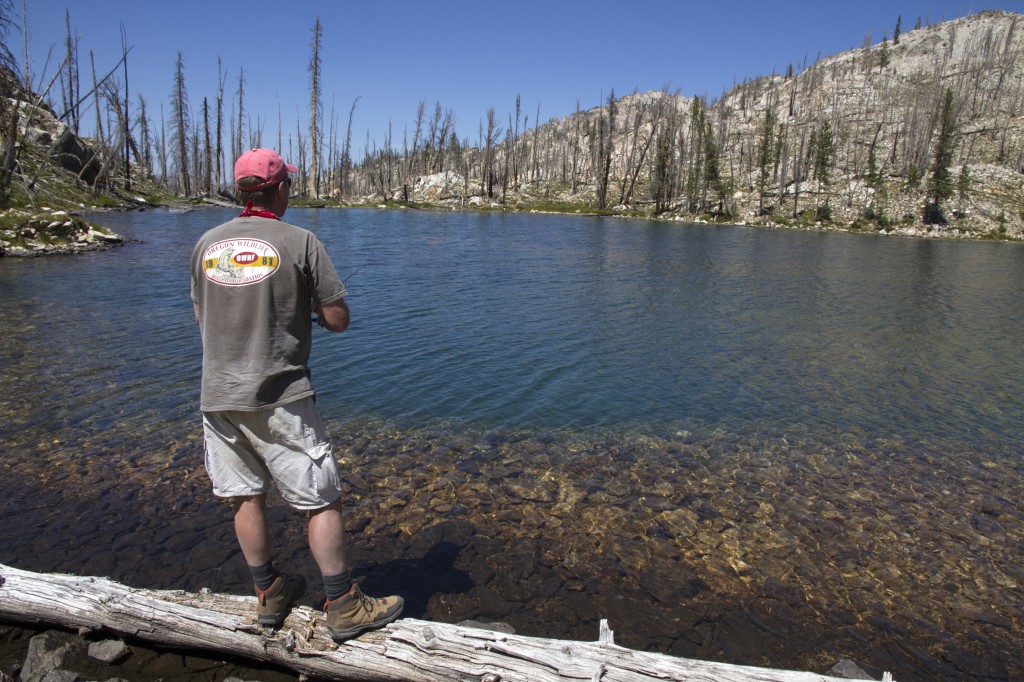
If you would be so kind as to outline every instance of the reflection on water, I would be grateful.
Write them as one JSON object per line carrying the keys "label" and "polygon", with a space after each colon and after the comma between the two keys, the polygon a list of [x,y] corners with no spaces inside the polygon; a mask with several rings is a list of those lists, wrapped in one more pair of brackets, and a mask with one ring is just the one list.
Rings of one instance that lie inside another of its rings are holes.
{"label": "reflection on water", "polygon": [[[504,619],[526,634],[594,639],[599,618],[608,618],[623,645],[711,659],[821,671],[844,656],[908,679],[1020,678],[1024,528],[1021,449],[1024,252],[1016,245],[964,244],[537,216],[485,216],[352,211],[299,211],[289,217],[322,233],[342,276],[366,264],[350,282],[354,321],[350,333],[316,338],[314,377],[346,477],[347,508],[364,586],[404,592],[412,615],[443,620]],[[203,469],[197,413],[199,347],[188,301],[187,260],[196,235],[224,212],[202,211],[179,217],[160,212],[106,217],[113,228],[141,241],[113,252],[31,261],[0,261],[0,437],[0,561],[29,569],[101,574],[149,587],[249,590],[225,507],[212,499]],[[312,566],[300,520],[276,504],[281,559],[308,573]]]}

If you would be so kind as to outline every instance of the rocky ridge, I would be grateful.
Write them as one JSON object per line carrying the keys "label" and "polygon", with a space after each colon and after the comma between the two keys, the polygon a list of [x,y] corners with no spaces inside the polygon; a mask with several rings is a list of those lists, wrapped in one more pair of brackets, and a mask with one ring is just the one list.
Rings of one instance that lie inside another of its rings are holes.
{"label": "rocky ridge", "polygon": [[[881,201],[893,224],[888,230],[903,234],[960,236],[986,234],[1020,237],[1024,231],[1024,75],[1024,16],[1010,12],[988,10],[956,20],[903,33],[898,43],[888,40],[823,59],[794,77],[772,75],[732,89],[715,105],[727,128],[727,145],[737,150],[751,144],[767,111],[771,111],[784,129],[790,149],[809,136],[809,127],[828,120],[838,133],[835,165],[838,174],[832,206],[835,224],[855,226],[873,203]],[[965,205],[958,207],[955,197],[946,208],[952,219],[945,227],[921,225],[924,203],[923,184],[934,156],[934,133],[945,89],[953,91],[957,121],[952,174],[965,166],[971,183]],[[756,178],[750,172],[737,193],[745,218],[756,219]],[[886,177],[883,198],[866,183],[869,153],[873,148]],[[785,204],[796,190],[792,181],[781,189],[774,188]],[[801,189],[817,200],[815,184],[805,181]]]}
{"label": "rocky ridge", "polygon": [[[1024,239],[1024,14],[991,10],[901,34],[898,42],[889,39],[821,59],[808,66],[739,83],[713,102],[702,101],[720,151],[721,172],[729,187],[730,217],[688,210],[677,185],[675,202],[656,214],[651,196],[651,170],[659,135],[668,130],[676,139],[668,148],[677,160],[676,174],[684,177],[694,152],[690,138],[694,98],[667,91],[635,93],[617,98],[607,213],[683,221],[736,223],[761,226],[863,231],[922,237]],[[593,212],[594,171],[587,153],[573,157],[577,137],[583,150],[592,149],[597,129],[610,118],[608,104],[547,122],[523,135],[524,145],[544,146],[545,155],[580,164],[577,182],[555,181],[551,173],[532,176],[528,170],[502,194],[484,195],[480,179],[449,171],[418,176],[409,183],[410,199],[451,208],[527,209],[542,203],[558,204],[557,211]],[[946,224],[924,224],[926,181],[934,156],[939,113],[946,88],[954,93],[956,124],[951,175],[965,170],[969,182],[964,193],[945,201]],[[837,141],[831,183],[816,183],[808,156],[813,133],[828,121]],[[761,195],[757,159],[768,112],[775,118],[772,177]],[[874,188],[869,181],[869,158],[873,154],[882,180]],[[640,164],[633,193],[619,191],[629,182],[631,164]],[[497,150],[496,167],[507,165],[502,148]],[[815,209],[827,204],[830,217],[822,220]],[[368,202],[381,201],[381,193],[367,197]]]}

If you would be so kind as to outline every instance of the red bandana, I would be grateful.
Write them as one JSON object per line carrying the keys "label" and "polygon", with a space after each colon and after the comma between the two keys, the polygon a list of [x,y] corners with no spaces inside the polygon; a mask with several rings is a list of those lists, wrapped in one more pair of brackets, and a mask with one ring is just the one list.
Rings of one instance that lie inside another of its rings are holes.
{"label": "red bandana", "polygon": [[258,217],[269,218],[277,220],[280,220],[280,217],[271,211],[266,211],[258,209],[253,209],[253,202],[249,201],[239,217]]}

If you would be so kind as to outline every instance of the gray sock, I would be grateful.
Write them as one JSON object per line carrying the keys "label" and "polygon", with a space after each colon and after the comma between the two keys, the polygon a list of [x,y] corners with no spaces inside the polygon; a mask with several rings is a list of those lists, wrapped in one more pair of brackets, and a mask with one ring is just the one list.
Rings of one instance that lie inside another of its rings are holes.
{"label": "gray sock", "polygon": [[347,593],[351,589],[352,581],[349,571],[344,571],[336,576],[323,576],[323,580],[326,596],[328,600],[333,600]]}
{"label": "gray sock", "polygon": [[261,590],[265,590],[269,589],[279,574],[274,567],[272,562],[268,562],[260,566],[249,566],[250,571],[257,588]]}

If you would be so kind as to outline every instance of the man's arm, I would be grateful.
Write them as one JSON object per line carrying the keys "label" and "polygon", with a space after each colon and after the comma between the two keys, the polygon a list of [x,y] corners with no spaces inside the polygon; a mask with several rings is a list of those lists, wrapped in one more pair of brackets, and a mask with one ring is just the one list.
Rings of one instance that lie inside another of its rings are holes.
{"label": "man's arm", "polygon": [[348,328],[350,320],[349,309],[344,299],[342,298],[322,306],[315,307],[314,312],[320,317],[321,325],[330,331],[338,333],[342,333]]}

